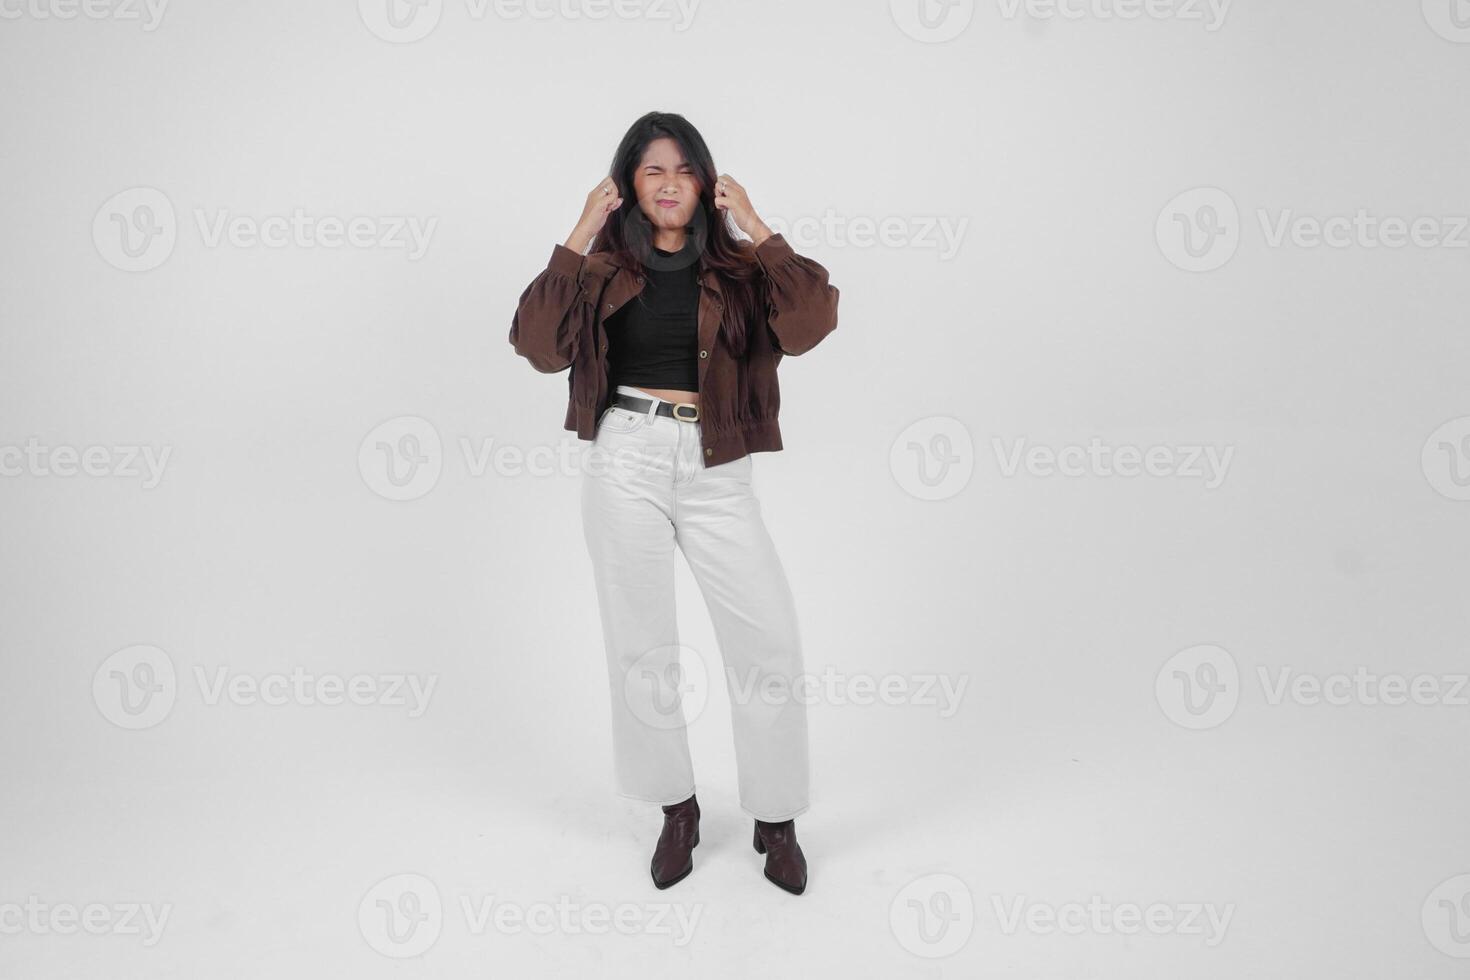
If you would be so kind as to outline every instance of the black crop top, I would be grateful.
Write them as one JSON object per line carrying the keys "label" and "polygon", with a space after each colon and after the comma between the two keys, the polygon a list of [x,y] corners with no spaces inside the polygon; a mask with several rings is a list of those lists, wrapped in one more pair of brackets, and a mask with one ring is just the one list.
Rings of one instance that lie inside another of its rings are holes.
{"label": "black crop top", "polygon": [[698,352],[697,317],[699,296],[697,255],[688,247],[680,253],[652,247],[655,254],[646,268],[644,289],[606,320],[610,385],[620,384],[698,392]]}

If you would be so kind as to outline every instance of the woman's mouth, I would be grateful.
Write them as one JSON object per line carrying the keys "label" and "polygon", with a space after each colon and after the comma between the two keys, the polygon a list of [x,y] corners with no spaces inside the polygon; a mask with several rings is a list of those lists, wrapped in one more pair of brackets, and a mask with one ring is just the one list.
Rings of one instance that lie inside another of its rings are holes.
{"label": "woman's mouth", "polygon": [[655,203],[662,208],[674,208],[679,206],[679,202],[669,199],[660,199]]}

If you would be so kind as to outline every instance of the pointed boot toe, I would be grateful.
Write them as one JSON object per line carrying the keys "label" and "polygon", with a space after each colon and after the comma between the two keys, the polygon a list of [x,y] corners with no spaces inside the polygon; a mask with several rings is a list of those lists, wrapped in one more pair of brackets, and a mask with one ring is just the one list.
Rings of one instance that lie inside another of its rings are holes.
{"label": "pointed boot toe", "polygon": [[807,882],[807,863],[803,852],[796,838],[794,819],[775,823],[756,820],[753,842],[754,850],[766,855],[764,874],[767,879],[789,893],[799,895],[804,892]]}

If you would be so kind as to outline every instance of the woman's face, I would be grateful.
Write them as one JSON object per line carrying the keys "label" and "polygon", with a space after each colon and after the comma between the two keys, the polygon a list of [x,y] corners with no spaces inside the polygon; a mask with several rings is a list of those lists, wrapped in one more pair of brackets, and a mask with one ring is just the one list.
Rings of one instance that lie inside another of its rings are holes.
{"label": "woman's face", "polygon": [[676,142],[670,138],[664,137],[651,141],[634,173],[634,193],[641,209],[656,228],[680,229],[689,225],[699,200],[699,183],[691,165],[686,162]]}

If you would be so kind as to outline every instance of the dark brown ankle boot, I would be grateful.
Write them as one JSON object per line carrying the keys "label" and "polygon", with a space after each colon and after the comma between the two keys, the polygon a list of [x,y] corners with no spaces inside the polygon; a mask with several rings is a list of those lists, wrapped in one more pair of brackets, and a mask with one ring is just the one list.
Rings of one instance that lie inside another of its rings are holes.
{"label": "dark brown ankle boot", "polygon": [[781,888],[793,894],[801,895],[807,884],[807,867],[804,855],[796,838],[794,819],[779,822],[755,821],[754,847],[757,852],[766,854],[764,876]]}
{"label": "dark brown ankle boot", "polygon": [[657,888],[664,889],[680,881],[692,871],[692,850],[699,842],[699,823],[700,811],[695,796],[691,795],[689,799],[679,803],[663,806],[664,822],[651,863],[651,875]]}

